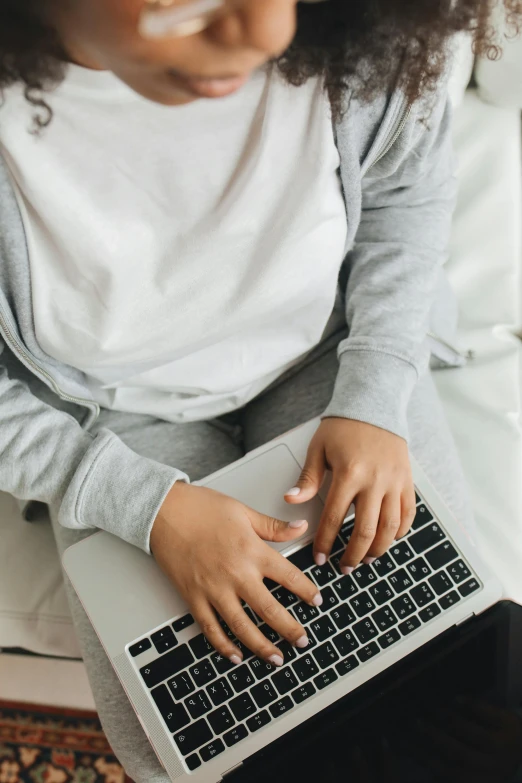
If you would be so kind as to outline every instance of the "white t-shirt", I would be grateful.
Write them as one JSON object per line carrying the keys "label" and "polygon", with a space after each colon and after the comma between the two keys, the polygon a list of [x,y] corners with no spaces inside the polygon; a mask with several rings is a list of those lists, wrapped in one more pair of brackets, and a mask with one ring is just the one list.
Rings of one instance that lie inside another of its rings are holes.
{"label": "white t-shirt", "polygon": [[276,73],[258,72],[240,92],[219,101],[202,100],[177,108],[162,107],[139,97],[108,72],[94,72],[71,65],[65,82],[48,96],[55,117],[39,137],[28,133],[33,109],[26,104],[19,89],[11,89],[0,113],[0,143],[15,181],[28,237],[36,334],[40,346],[47,354],[86,373],[94,398],[105,407],[178,421],[211,418],[244,405],[320,341],[333,307],[346,238],[346,214],[337,173],[339,163],[328,103],[318,78],[298,88],[286,85]]}

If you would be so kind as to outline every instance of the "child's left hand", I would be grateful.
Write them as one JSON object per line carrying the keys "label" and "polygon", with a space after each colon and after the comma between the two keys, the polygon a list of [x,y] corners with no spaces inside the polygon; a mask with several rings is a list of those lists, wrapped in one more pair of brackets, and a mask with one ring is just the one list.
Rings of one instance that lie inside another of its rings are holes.
{"label": "child's left hand", "polygon": [[384,554],[393,542],[407,533],[415,517],[415,496],[407,443],[400,437],[370,424],[342,418],[327,418],[322,421],[310,444],[305,465],[295,489],[285,496],[286,501],[293,504],[306,502],[317,494],[327,469],[332,470],[332,481],[314,544],[314,554],[317,564],[323,564],[330,553],[332,546],[350,506],[354,501],[356,506],[354,530],[341,561],[344,573],[350,573],[364,558],[376,558]]}

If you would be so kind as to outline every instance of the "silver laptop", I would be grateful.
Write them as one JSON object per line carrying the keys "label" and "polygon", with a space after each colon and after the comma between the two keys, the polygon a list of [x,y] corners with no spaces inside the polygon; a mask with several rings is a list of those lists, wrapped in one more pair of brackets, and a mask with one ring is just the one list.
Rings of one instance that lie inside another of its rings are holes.
{"label": "silver laptop", "polygon": [[236,667],[213,650],[190,615],[189,608],[149,556],[105,532],[97,533],[65,551],[63,562],[67,573],[159,759],[172,781],[181,779],[209,783],[223,779],[253,755],[445,631],[486,610],[502,598],[502,586],[481,561],[472,543],[450,514],[417,465],[412,466],[417,495],[417,514],[410,533],[371,565],[362,565],[349,576],[341,575],[338,562],[353,529],[353,515],[346,518],[329,561],[320,568],[313,563],[311,541],[320,517],[327,487],[310,503],[289,507],[283,500],[284,491],[295,483],[305,459],[307,448],[318,422],[314,420],[273,441],[199,483],[224,492],[270,516],[288,520],[306,518],[310,522],[306,535],[290,544],[275,545],[320,586],[324,601],[320,608],[310,607],[284,588],[272,586],[273,593],[306,628],[311,643],[303,651],[291,647],[266,626],[262,629],[277,644],[284,644],[285,665],[277,669],[245,651],[244,663]]}

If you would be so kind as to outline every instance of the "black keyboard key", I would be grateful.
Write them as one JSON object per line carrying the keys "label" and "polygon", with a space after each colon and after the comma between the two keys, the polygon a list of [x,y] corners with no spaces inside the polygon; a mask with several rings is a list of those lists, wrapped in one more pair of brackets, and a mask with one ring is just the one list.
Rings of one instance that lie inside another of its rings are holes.
{"label": "black keyboard key", "polygon": [[344,554],[344,549],[338,552],[330,557],[330,562],[337,575],[342,575],[341,566],[341,560]]}
{"label": "black keyboard key", "polygon": [[416,612],[416,607],[408,595],[402,595],[392,601],[392,607],[395,613],[400,620],[402,620]]}
{"label": "black keyboard key", "polygon": [[412,562],[408,563],[407,568],[408,571],[413,578],[415,582],[419,582],[429,576],[432,572],[432,570],[426,561],[423,557],[419,557]]}
{"label": "black keyboard key", "polygon": [[390,576],[388,579],[388,581],[394,589],[396,593],[401,593],[408,589],[413,585],[413,581],[405,569],[401,568]]}
{"label": "black keyboard key", "polygon": [[417,616],[413,616],[401,623],[398,627],[402,635],[405,636],[418,629],[421,625],[420,621]]}
{"label": "black keyboard key", "polygon": [[375,604],[371,598],[368,592],[365,591],[350,600],[350,605],[356,614],[359,618],[363,617],[371,611],[376,608]]}
{"label": "black keyboard key", "polygon": [[423,609],[419,612],[419,616],[422,622],[428,622],[435,617],[441,614],[441,610],[439,606],[435,603],[433,603]]}
{"label": "black keyboard key", "polygon": [[229,659],[223,656],[219,653],[215,652],[211,657],[211,661],[215,668],[218,674],[223,674],[238,666],[233,664]]}
{"label": "black keyboard key", "polygon": [[339,534],[334,541],[332,545],[331,552],[334,553],[343,553],[345,549],[345,545],[343,540]]}
{"label": "black keyboard key", "polygon": [[459,594],[454,590],[439,599],[439,603],[442,609],[446,610],[457,603],[460,599]]}
{"label": "black keyboard key", "polygon": [[381,632],[387,630],[398,622],[395,615],[390,607],[383,607],[377,611],[372,614],[372,618]]}
{"label": "black keyboard key", "polygon": [[259,658],[255,658],[249,662],[249,665],[256,679],[256,680],[260,680],[267,676],[274,671],[275,667],[271,664]]}
{"label": "black keyboard key", "polygon": [[200,720],[186,727],[182,730],[174,735],[174,740],[181,753],[185,756],[191,753],[202,745],[211,741],[213,736],[209,726],[205,719]]}
{"label": "black keyboard key", "polygon": [[333,623],[329,616],[326,615],[317,620],[314,620],[310,626],[318,642],[323,642],[331,636],[337,631],[336,627]]}
{"label": "black keyboard key", "polygon": [[353,532],[354,526],[354,520],[350,519],[342,525],[341,529],[339,534],[341,538],[347,545]]}
{"label": "black keyboard key", "polygon": [[421,505],[417,507],[416,515],[412,525],[412,530],[417,530],[429,522],[433,520],[433,516],[429,510],[427,509],[425,505]]}
{"label": "black keyboard key", "polygon": [[416,505],[418,505],[423,502],[422,501],[421,498],[417,492],[415,494],[415,501]]}
{"label": "black keyboard key", "polygon": [[310,573],[314,580],[320,588],[326,585],[337,577],[337,573],[329,562],[327,561],[324,565],[320,566],[315,566],[311,569]]}
{"label": "black keyboard key", "polygon": [[355,582],[351,576],[347,575],[335,581],[332,585],[339,598],[343,601],[358,592],[358,588]]}
{"label": "black keyboard key", "polygon": [[429,582],[436,594],[440,596],[449,590],[453,587],[453,583],[445,572],[442,571],[430,577]]}
{"label": "black keyboard key", "polygon": [[199,634],[199,635],[191,639],[188,643],[190,647],[195,658],[199,659],[205,656],[214,651],[213,647],[203,634]]}
{"label": "black keyboard key", "polygon": [[285,667],[285,668],[275,673],[271,679],[278,691],[280,695],[284,695],[294,688],[298,686],[299,682],[296,676],[290,667]]}
{"label": "black keyboard key", "polygon": [[337,672],[340,676],[344,676],[352,671],[358,666],[359,666],[359,662],[355,656],[356,655],[351,655],[337,663],[335,667]]}
{"label": "black keyboard key", "polygon": [[[244,611],[247,616],[249,619],[254,625],[255,626],[262,622],[249,606],[244,606]],[[235,643],[238,644],[238,642]]]}
{"label": "black keyboard key", "polygon": [[223,743],[220,739],[216,739],[204,747],[200,751],[200,755],[204,762],[208,762],[217,755],[221,753],[226,749]]}
{"label": "black keyboard key", "polygon": [[292,692],[291,696],[296,704],[299,704],[309,698],[316,693],[316,689],[311,682],[307,682]]}
{"label": "black keyboard key", "polygon": [[251,689],[250,693],[254,699],[259,709],[266,706],[276,699],[278,695],[275,689],[270,681],[266,681],[261,683],[260,683]]}
{"label": "black keyboard key", "polygon": [[351,630],[346,630],[334,637],[332,641],[339,652],[341,656],[345,656],[349,653],[356,649],[359,645],[358,641]]}
{"label": "black keyboard key", "polygon": [[285,696],[284,698],[279,700],[270,706],[270,712],[274,718],[278,717],[293,708],[293,704],[292,700],[289,696]]}
{"label": "black keyboard key", "polygon": [[207,715],[207,719],[212,729],[217,736],[235,725],[235,721],[230,711],[227,706],[222,706]]}
{"label": "black keyboard key", "polygon": [[216,678],[217,674],[214,668],[209,660],[203,660],[190,668],[189,671],[197,687],[202,687]]}
{"label": "black keyboard key", "polygon": [[448,564],[458,556],[457,551],[449,541],[445,541],[426,554],[426,558],[434,570],[437,570]]}
{"label": "black keyboard key", "polygon": [[267,710],[262,710],[262,711],[253,716],[247,720],[247,724],[248,728],[252,733],[260,729],[266,725],[272,720]]}
{"label": "black keyboard key", "polygon": [[386,580],[380,580],[377,584],[373,585],[369,588],[369,592],[375,602],[378,606],[382,606],[382,605],[390,600],[394,597],[394,593]]}
{"label": "black keyboard key", "polygon": [[145,638],[134,644],[129,647],[129,652],[132,657],[135,657],[144,652],[150,649],[152,645],[149,639]]}
{"label": "black keyboard key", "polygon": [[265,623],[258,628],[263,634],[266,638],[274,644],[276,644],[281,638],[277,632]]}
{"label": "black keyboard key", "polygon": [[356,568],[352,574],[352,576],[355,580],[359,587],[359,588],[363,589],[367,587],[377,581],[377,577],[375,573],[372,569],[370,565],[362,564]]}
{"label": "black keyboard key", "polygon": [[244,643],[238,640],[235,640],[235,644],[241,652],[243,655],[243,661],[247,661],[250,658],[254,656],[254,653],[246,647]]}
{"label": "black keyboard key", "polygon": [[397,564],[400,566],[404,565],[413,560],[415,556],[412,550],[408,545],[407,541],[402,541],[398,543],[393,545],[389,550],[391,555]]}
{"label": "black keyboard key", "polygon": [[369,644],[363,647],[357,651],[357,656],[361,662],[365,662],[369,660],[380,652],[380,650],[376,642],[370,642]]}
{"label": "black keyboard key", "polygon": [[293,607],[292,611],[295,615],[298,621],[299,622],[304,625],[319,616],[319,611],[317,607],[308,605],[303,602],[301,602]]}
{"label": "black keyboard key", "polygon": [[323,672],[314,679],[314,682],[317,688],[320,690],[326,687],[338,679],[338,676],[333,667]]}
{"label": "black keyboard key", "polygon": [[353,630],[361,644],[366,644],[378,634],[378,630],[370,618],[367,618],[357,623],[353,626]]}
{"label": "black keyboard key", "polygon": [[468,579],[471,575],[469,568],[466,565],[463,560],[459,560],[450,566],[449,566],[447,570],[450,575],[455,583],[458,584]]}
{"label": "black keyboard key", "polygon": [[321,590],[321,595],[323,599],[323,602],[321,606],[321,611],[326,612],[328,611],[339,603],[339,599],[334,591],[331,586],[327,586]]}
{"label": "black keyboard key", "polygon": [[190,714],[193,719],[199,718],[212,709],[212,705],[206,694],[202,691],[199,691],[186,699],[184,703]]}
{"label": "black keyboard key", "polygon": [[230,747],[236,744],[248,736],[248,731],[246,727],[242,724],[235,727],[223,735],[223,739],[228,747]]}
{"label": "black keyboard key", "polygon": [[191,614],[187,614],[182,617],[175,621],[174,621],[172,625],[175,632],[179,632],[186,628],[190,626],[195,622],[193,617]]}
{"label": "black keyboard key", "polygon": [[477,580],[473,578],[467,582],[466,582],[458,587],[458,591],[462,597],[466,597],[472,593],[479,589],[480,585]]}
{"label": "black keyboard key", "polygon": [[215,706],[218,706],[229,699],[234,695],[233,689],[227,679],[224,677],[209,685],[206,689],[208,695]]}
{"label": "black keyboard key", "polygon": [[313,544],[309,544],[288,557],[288,560],[294,564],[298,568],[303,571],[314,566],[315,564],[313,553]]}
{"label": "black keyboard key", "polygon": [[195,687],[193,682],[187,672],[183,672],[167,682],[172,694],[176,700],[182,699],[186,696],[195,691]]}
{"label": "black keyboard key", "polygon": [[192,754],[194,755],[189,756],[185,761],[189,770],[193,771],[198,768],[201,764],[201,760],[197,754]]}
{"label": "black keyboard key", "polygon": [[177,645],[177,639],[171,627],[167,626],[162,629],[152,634],[151,635],[151,639],[158,653],[163,653],[171,649]]}
{"label": "black keyboard key", "polygon": [[342,604],[330,612],[330,616],[339,630],[345,628],[352,623],[355,622],[355,616],[348,605],[349,604]]}
{"label": "black keyboard key", "polygon": [[417,554],[421,554],[445,538],[445,534],[436,522],[432,522],[424,527],[418,532],[409,537],[409,542]]}
{"label": "black keyboard key", "polygon": [[292,666],[300,681],[304,682],[310,679],[318,673],[319,669],[315,661],[311,655],[306,655],[298,659]]}
{"label": "black keyboard key", "polygon": [[378,558],[373,562],[372,567],[379,577],[384,577],[395,570],[396,566],[394,562],[387,553]]}
{"label": "black keyboard key", "polygon": [[151,688],[159,684],[168,678],[173,676],[185,668],[192,663],[194,659],[187,645],[184,644],[163,655],[158,659],[141,668],[140,673],[146,685]]}
{"label": "black keyboard key", "polygon": [[255,679],[251,671],[247,665],[243,664],[235,667],[233,671],[227,676],[236,693],[240,693],[247,688],[255,684]]}
{"label": "black keyboard key", "polygon": [[271,579],[267,577],[263,578],[263,582],[266,588],[270,591],[271,591],[279,586],[278,583]]}
{"label": "black keyboard key", "polygon": [[271,593],[276,599],[284,608],[288,608],[293,605],[300,600],[297,596],[286,588],[282,587],[278,587]]}
{"label": "black keyboard key", "polygon": [[377,640],[382,649],[385,649],[401,639],[400,634],[396,628],[392,628],[391,630],[380,636]]}
{"label": "black keyboard key", "polygon": [[276,646],[280,651],[285,663],[286,663],[296,658],[297,656],[296,648],[292,645],[286,640],[281,640]]}
{"label": "black keyboard key", "polygon": [[174,732],[181,728],[190,722],[190,717],[184,706],[180,704],[175,704],[173,699],[166,685],[160,685],[150,692],[170,732]]}
{"label": "black keyboard key", "polygon": [[419,608],[421,608],[425,606],[435,599],[435,595],[427,583],[421,583],[415,587],[410,591],[410,595],[413,599]]}
{"label": "black keyboard key", "polygon": [[235,717],[239,722],[255,714],[258,709],[251,697],[248,693],[243,693],[232,700],[228,705],[232,711]]}
{"label": "black keyboard key", "polygon": [[312,655],[322,669],[326,668],[339,659],[339,656],[335,648],[331,642],[326,642],[314,649]]}

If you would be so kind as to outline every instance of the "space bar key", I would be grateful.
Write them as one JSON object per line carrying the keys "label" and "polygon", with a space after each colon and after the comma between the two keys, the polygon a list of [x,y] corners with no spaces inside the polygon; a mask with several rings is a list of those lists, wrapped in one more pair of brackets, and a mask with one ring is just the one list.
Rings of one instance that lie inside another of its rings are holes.
{"label": "space bar key", "polygon": [[166,653],[156,660],[141,668],[140,673],[146,685],[151,688],[159,684],[169,677],[173,676],[193,662],[194,658],[188,646],[185,644]]}

